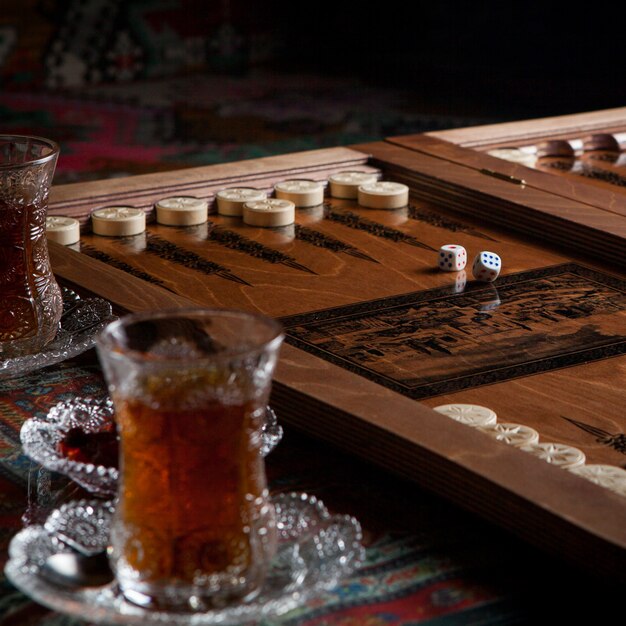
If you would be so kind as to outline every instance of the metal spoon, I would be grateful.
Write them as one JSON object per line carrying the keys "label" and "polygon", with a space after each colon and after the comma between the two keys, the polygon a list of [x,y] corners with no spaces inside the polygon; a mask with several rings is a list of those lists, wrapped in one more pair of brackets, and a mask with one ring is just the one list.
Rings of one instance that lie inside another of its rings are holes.
{"label": "metal spoon", "polygon": [[114,579],[114,575],[110,567],[106,551],[102,551],[88,556],[75,552],[66,552],[54,554],[47,558],[41,569],[41,574],[50,581],[66,587],[92,587],[106,585]]}

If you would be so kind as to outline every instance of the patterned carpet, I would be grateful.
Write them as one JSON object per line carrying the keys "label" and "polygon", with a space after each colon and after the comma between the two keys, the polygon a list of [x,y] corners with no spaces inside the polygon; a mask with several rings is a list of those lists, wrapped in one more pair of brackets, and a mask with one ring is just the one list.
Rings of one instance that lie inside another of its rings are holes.
{"label": "patterned carpet", "polygon": [[57,141],[62,146],[55,179],[55,184],[161,171],[376,140],[391,136],[479,123],[483,120],[423,113],[407,91],[369,87],[355,79],[351,81],[317,76],[277,74],[259,72],[242,77],[202,75],[120,84],[88,86],[60,91],[40,91],[22,90],[0,92],[0,116],[3,132],[40,135]]}

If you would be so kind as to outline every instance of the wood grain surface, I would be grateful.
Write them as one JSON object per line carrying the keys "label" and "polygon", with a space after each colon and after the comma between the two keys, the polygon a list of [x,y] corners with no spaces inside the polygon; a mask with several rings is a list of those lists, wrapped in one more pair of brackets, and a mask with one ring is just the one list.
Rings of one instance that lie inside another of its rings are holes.
{"label": "wood grain surface", "polygon": [[[51,245],[54,270],[60,278],[109,299],[121,310],[133,311],[194,305],[244,308],[283,319],[287,334],[276,377],[272,401],[283,421],[402,475],[503,526],[532,543],[596,573],[626,581],[626,498],[431,410],[448,402],[478,403],[496,410],[500,420],[528,425],[539,431],[541,440],[577,446],[591,462],[624,466],[626,450],[619,444],[626,425],[621,409],[625,376],[626,302],[624,266],[606,264],[597,250],[597,240],[616,249],[623,246],[626,234],[617,214],[599,216],[583,201],[564,206],[548,192],[532,188],[521,194],[514,184],[391,141],[356,150],[337,149],[172,173],[56,188],[51,206],[52,213],[82,215],[83,229],[79,252]],[[383,179],[409,183],[412,198],[408,208],[389,211],[363,209],[356,201],[327,198],[324,206],[298,211],[295,226],[276,229],[246,227],[240,220],[211,214],[208,223],[197,227],[168,227],[154,224],[152,202],[173,193],[211,198],[218,189],[262,180],[267,191],[274,182],[293,177],[323,179],[331,172],[349,169],[378,170]],[[92,235],[87,217],[105,199],[146,209],[149,223],[146,234],[120,239]],[[438,247],[449,242],[466,246],[470,260],[481,250],[496,252],[503,258],[503,273],[493,286],[476,283],[468,266],[465,276],[436,269]],[[554,224],[567,233],[579,228],[580,244],[545,245],[546,206]],[[422,383],[419,402],[397,382],[454,381],[464,377],[471,382],[455,390]],[[461,334],[476,346],[471,348],[451,346]],[[477,199],[481,210],[459,210]],[[455,333],[441,333],[444,318]],[[456,204],[442,203],[441,188]],[[515,221],[513,206],[522,211]]]}
{"label": "wood grain surface", "polygon": [[567,138],[598,132],[622,132],[626,125],[626,107],[544,118],[462,128],[430,132],[426,135],[465,147],[483,150],[488,147],[522,145],[543,140]]}
{"label": "wood grain surface", "polygon": [[[568,202],[569,209],[578,212],[582,204],[606,212],[608,218],[619,217],[626,217],[626,188],[587,178],[564,176],[562,171],[550,170],[545,159],[541,160],[545,166],[541,169],[535,169],[492,156],[486,152],[473,150],[427,136],[421,136],[393,138],[392,143],[427,154],[476,170],[484,176],[495,173],[525,183],[517,185],[519,193],[526,196],[529,189],[548,192]],[[610,172],[610,165],[605,163],[597,166]]]}
{"label": "wood grain surface", "polygon": [[[540,186],[512,182],[485,173],[484,168],[429,155],[412,148],[417,140],[409,142],[403,140],[404,148],[394,142],[367,144],[360,147],[372,154],[374,164],[385,163],[387,170],[394,178],[411,186],[416,197],[451,209],[461,215],[475,217],[480,221],[505,227],[560,248],[565,248],[569,254],[583,253],[618,268],[626,266],[626,251],[622,243],[626,235],[626,217],[615,211],[593,205],[575,198],[589,193],[575,187],[571,197],[564,197]],[[511,168],[507,162],[450,145],[444,145],[446,151],[457,150],[466,152],[470,161],[503,161],[503,172],[514,170],[517,174],[523,166],[518,165]],[[537,172],[541,177],[546,174]]]}

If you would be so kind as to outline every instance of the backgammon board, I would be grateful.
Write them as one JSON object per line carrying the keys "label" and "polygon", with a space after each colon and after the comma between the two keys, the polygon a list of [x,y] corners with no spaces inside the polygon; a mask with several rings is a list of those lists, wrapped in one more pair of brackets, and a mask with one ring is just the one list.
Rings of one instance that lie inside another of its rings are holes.
{"label": "backgammon board", "polygon": [[[626,418],[623,411],[626,385],[626,196],[622,185],[574,174],[563,166],[536,168],[538,158],[563,158],[540,152],[547,140],[572,140],[569,160],[584,162],[584,138],[591,134],[616,135],[626,128],[626,110],[390,139],[350,148],[342,147],[178,171],[53,187],[50,214],[79,217],[83,227],[76,251],[51,243],[53,267],[62,284],[109,299],[119,312],[187,306],[237,307],[281,318],[286,334],[271,400],[283,422],[410,479],[576,565],[615,580],[626,581],[626,490],[618,481],[626,462]],[[393,210],[363,208],[356,200],[333,198],[327,189],[322,205],[296,210],[295,225],[261,229],[215,212],[215,194],[222,189],[245,186],[272,193],[275,183],[296,178],[326,182],[331,174],[343,171],[373,172],[382,180],[409,185],[409,205]],[[472,427],[432,409],[449,404],[479,405],[494,410],[501,425],[515,424],[558,452],[545,459],[497,438],[494,430]],[[90,212],[110,205],[143,208],[149,221],[145,232],[131,237],[106,237],[91,233]],[[165,226],[155,222],[154,202],[173,195],[208,199],[212,208],[207,222],[193,226]],[[494,283],[479,282],[472,277],[471,259],[482,250],[499,254],[504,268]],[[465,246],[471,263],[463,272],[443,272],[436,267],[440,247],[448,243]],[[578,466],[609,466],[586,476],[557,464],[573,450],[581,455]],[[597,484],[598,475],[617,474],[614,483]],[[597,161],[598,167],[617,166],[618,157]],[[518,153],[537,157],[522,164]]]}

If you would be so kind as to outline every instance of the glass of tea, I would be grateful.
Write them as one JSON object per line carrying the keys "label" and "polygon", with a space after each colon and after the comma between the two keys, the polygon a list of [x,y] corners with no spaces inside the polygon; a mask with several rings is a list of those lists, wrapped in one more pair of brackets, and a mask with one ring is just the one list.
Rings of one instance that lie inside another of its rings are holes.
{"label": "glass of tea", "polygon": [[110,324],[99,337],[97,349],[113,401],[120,440],[120,474],[116,512],[112,528],[110,558],[122,593],[130,601],[149,608],[182,611],[199,611],[252,598],[260,589],[276,546],[275,518],[267,487],[261,433],[273,374],[283,336],[281,324],[268,317],[236,310],[218,309],[183,309],[130,315]]}
{"label": "glass of tea", "polygon": [[39,351],[56,336],[62,312],[62,294],[50,267],[45,230],[48,196],[59,152],[59,145],[47,139],[27,136],[0,135],[0,359],[9,358]]}

